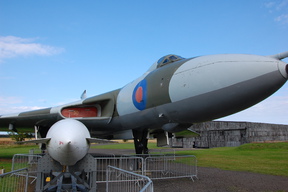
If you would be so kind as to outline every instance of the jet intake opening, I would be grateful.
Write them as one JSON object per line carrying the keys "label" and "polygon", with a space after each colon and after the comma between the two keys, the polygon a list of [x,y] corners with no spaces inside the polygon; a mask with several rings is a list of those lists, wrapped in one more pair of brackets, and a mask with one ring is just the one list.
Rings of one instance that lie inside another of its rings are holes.
{"label": "jet intake opening", "polygon": [[98,108],[93,106],[88,106],[90,107],[70,107],[62,109],[61,113],[64,117],[69,118],[88,117],[98,117],[98,115],[100,111],[98,113]]}

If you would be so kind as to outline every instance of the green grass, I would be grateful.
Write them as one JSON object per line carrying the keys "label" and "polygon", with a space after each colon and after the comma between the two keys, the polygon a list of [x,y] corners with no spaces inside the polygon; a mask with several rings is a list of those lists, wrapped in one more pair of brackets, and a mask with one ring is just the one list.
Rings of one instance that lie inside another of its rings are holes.
{"label": "green grass", "polygon": [[3,167],[5,170],[5,172],[7,172],[11,171],[12,161],[13,155],[16,154],[28,154],[30,149],[39,147],[36,145],[0,145],[0,166],[1,170]]}
{"label": "green grass", "polygon": [[207,167],[212,167],[219,168],[224,170],[243,171],[253,172],[265,174],[274,175],[288,176],[288,143],[260,143],[255,144],[246,144],[239,147],[229,147],[215,148],[206,150],[202,150],[186,151],[180,152],[177,154],[192,154],[196,156],[198,160],[198,166]]}
{"label": "green grass", "polygon": [[28,154],[30,149],[39,147],[36,145],[0,145],[0,158],[8,159],[12,158],[14,154]]}
{"label": "green grass", "polygon": [[[254,172],[259,173],[265,174],[274,175],[288,176],[288,142],[282,142],[280,143],[263,143],[247,144],[237,147],[226,147],[207,149],[202,149],[182,151],[175,152],[179,155],[196,155],[198,162],[198,166],[205,167],[213,167],[225,170],[242,171]],[[106,149],[134,149],[133,143],[124,143],[122,144],[114,144],[93,146],[93,148]],[[155,143],[149,143],[148,149],[153,149],[157,148]]]}
{"label": "green grass", "polygon": [[[244,171],[254,172],[259,173],[273,175],[279,175],[288,177],[288,142],[284,142],[280,143],[267,143],[247,144],[237,147],[226,147],[207,149],[202,149],[181,151],[177,151],[177,154],[182,155],[196,155],[198,162],[198,166],[203,167],[213,167],[225,170]],[[6,170],[6,166],[12,166],[6,161],[13,158],[13,154],[20,153],[28,153],[30,148],[35,148],[38,146],[0,146],[0,167],[4,165]],[[120,144],[97,145],[92,147],[97,149],[134,149],[134,143],[118,143]],[[151,149],[159,149],[156,145],[156,143],[149,143],[148,148]]]}

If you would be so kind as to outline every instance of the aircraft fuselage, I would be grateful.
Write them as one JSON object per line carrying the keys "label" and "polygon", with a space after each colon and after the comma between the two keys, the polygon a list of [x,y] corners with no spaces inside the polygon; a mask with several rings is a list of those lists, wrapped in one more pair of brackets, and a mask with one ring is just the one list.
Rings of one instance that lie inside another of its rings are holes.
{"label": "aircraft fuselage", "polygon": [[[152,122],[151,125],[160,122],[196,123],[215,119],[238,112],[251,106],[261,101],[269,96],[279,89],[287,80],[287,71],[286,63],[273,58],[253,55],[240,55],[229,54],[225,55],[215,55],[198,57],[186,60],[177,61],[156,69],[132,82],[121,89],[117,97],[117,110],[121,118],[122,124],[126,127],[134,127]],[[140,99],[137,100],[135,92],[139,91]]]}
{"label": "aircraft fuselage", "polygon": [[47,148],[51,156],[63,165],[73,165],[86,154],[89,147],[89,143],[93,141],[90,135],[94,137],[112,139],[134,139],[136,154],[148,153],[147,142],[148,129],[153,131],[158,130],[155,134],[162,138],[161,134],[172,133],[186,129],[194,123],[203,122],[223,117],[243,110],[265,99],[275,92],[287,81],[288,73],[288,65],[280,59],[288,58],[288,51],[280,54],[271,56],[265,56],[238,54],[229,54],[202,56],[187,59],[174,55],[166,55],[153,64],[146,73],[122,88],[100,95],[80,100],[66,105],[15,114],[0,116],[0,128],[5,126],[12,130],[25,127],[35,128],[44,139],[38,141],[47,143]]}
{"label": "aircraft fuselage", "polygon": [[[175,60],[171,60],[165,63],[159,61],[154,63],[147,72],[137,79],[120,89],[65,105],[29,112],[20,113],[18,116],[23,118],[23,120],[19,119],[13,124],[17,127],[17,122],[22,126],[33,127],[36,121],[29,121],[29,117],[40,113],[38,126],[50,126],[55,123],[55,120],[50,122],[48,117],[43,121],[41,116],[49,115],[50,119],[55,119],[72,118],[83,122],[91,132],[91,136],[107,135],[111,132],[142,128],[160,128],[164,125],[169,123],[190,124],[207,121],[223,117],[243,110],[259,102],[268,97],[280,88],[287,81],[287,64],[279,59],[274,57],[240,54],[224,54],[220,55],[215,55],[201,56],[188,59],[179,58]],[[91,111],[94,106],[96,113],[92,114],[80,116],[82,111],[87,110]],[[71,112],[71,116],[67,116],[67,112]],[[169,56],[163,58],[169,59]]]}

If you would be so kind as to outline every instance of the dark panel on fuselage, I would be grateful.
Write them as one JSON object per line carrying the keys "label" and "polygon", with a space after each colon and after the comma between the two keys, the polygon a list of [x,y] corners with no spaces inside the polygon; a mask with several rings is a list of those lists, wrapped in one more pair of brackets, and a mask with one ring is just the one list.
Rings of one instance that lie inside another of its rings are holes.
{"label": "dark panel on fuselage", "polygon": [[191,59],[185,59],[183,60],[177,61],[156,69],[148,75],[145,78],[147,82],[147,100],[146,109],[160,105],[171,102],[169,95],[169,84],[172,76],[179,67],[184,63],[190,60]]}

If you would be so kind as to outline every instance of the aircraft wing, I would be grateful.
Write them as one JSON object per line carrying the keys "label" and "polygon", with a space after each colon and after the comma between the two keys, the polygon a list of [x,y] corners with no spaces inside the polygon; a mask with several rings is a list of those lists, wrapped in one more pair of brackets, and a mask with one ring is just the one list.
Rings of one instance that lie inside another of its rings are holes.
{"label": "aircraft wing", "polygon": [[6,115],[1,115],[0,118],[0,130],[4,131],[11,130],[9,131],[14,130],[14,131],[18,128],[34,128],[34,126],[43,126],[45,127],[50,126],[60,119],[60,117],[58,113],[51,113],[51,108],[44,108],[46,109],[35,110],[27,112],[18,113]]}
{"label": "aircraft wing", "polygon": [[45,143],[46,144],[49,140],[50,142],[51,138],[43,138],[41,139],[32,140],[17,142],[19,143],[23,143],[21,144],[26,143],[37,143],[37,144],[41,143]]}
{"label": "aircraft wing", "polygon": [[49,129],[53,124],[62,119],[68,118],[72,118],[84,122],[94,121],[92,123],[103,122],[109,123],[111,120],[114,113],[115,102],[115,98],[119,91],[120,90],[116,90],[104,94],[84,99],[68,104],[60,106],[42,109],[25,112],[5,115],[0,115],[0,131],[7,131],[12,130],[17,131],[17,129],[25,130],[29,128],[31,130],[28,132],[34,132],[34,127],[44,127]]}
{"label": "aircraft wing", "polygon": [[[105,139],[93,138],[86,138],[89,143],[117,143],[117,142]],[[17,142],[20,143],[39,143],[37,144],[42,143],[46,143],[50,141],[52,139],[50,138],[40,138],[42,139],[37,139],[25,141]]]}
{"label": "aircraft wing", "polygon": [[91,143],[116,143],[116,142],[105,139],[93,138],[85,138]]}

